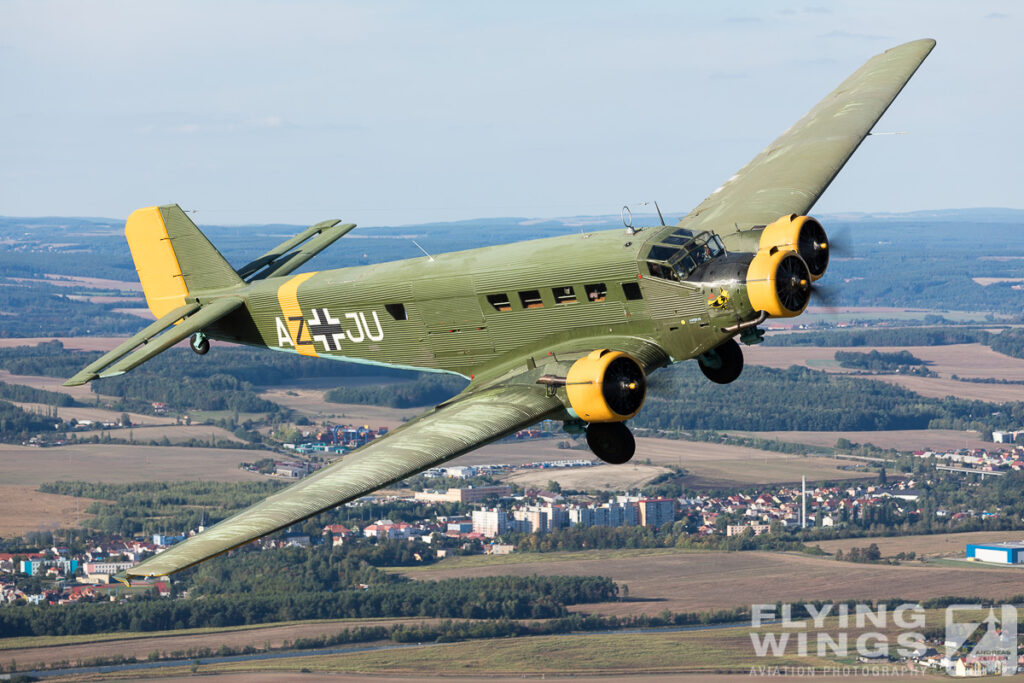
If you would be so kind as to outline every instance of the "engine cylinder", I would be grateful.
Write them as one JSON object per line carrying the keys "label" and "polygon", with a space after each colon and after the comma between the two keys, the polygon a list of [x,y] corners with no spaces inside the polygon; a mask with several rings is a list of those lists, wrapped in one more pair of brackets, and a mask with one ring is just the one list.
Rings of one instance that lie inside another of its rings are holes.
{"label": "engine cylinder", "polygon": [[568,371],[565,385],[570,406],[579,418],[587,422],[621,422],[634,417],[643,405],[646,392],[646,380],[644,371],[638,362],[626,353],[601,348],[574,362]]}

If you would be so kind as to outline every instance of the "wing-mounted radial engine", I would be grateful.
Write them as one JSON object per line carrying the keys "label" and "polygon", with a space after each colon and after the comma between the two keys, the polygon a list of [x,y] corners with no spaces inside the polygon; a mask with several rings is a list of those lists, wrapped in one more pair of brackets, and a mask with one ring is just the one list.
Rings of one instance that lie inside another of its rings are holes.
{"label": "wing-mounted radial engine", "polygon": [[750,247],[749,241],[757,237],[756,252],[750,262],[746,279],[747,296],[754,311],[762,311],[773,317],[794,317],[803,313],[809,303],[813,282],[824,276],[829,260],[829,247],[826,234],[820,223],[812,217],[793,214],[780,218],[762,229],[743,233]]}
{"label": "wing-mounted radial engine", "polygon": [[586,424],[586,436],[588,445],[599,458],[611,464],[623,464],[631,459],[635,451],[635,439],[624,422],[637,414],[643,405],[646,393],[646,378],[643,368],[634,358],[623,352],[600,348],[574,362],[569,368],[565,378],[546,374],[537,382],[565,389],[565,401],[571,413]]}

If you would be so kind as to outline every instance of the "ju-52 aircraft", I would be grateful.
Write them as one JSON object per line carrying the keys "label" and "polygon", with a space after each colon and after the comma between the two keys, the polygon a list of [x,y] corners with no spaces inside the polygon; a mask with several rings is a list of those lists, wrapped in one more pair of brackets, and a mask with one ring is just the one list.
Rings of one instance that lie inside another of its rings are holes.
{"label": "ju-52 aircraft", "polygon": [[69,379],[67,386],[123,374],[188,337],[195,352],[207,353],[211,339],[258,346],[307,356],[459,374],[472,380],[462,393],[314,474],[124,572],[119,578],[160,576],[175,572],[461,455],[544,419],[561,420],[568,431],[583,432],[593,453],[609,463],[625,463],[634,453],[634,440],[625,423],[643,408],[648,374],[672,363],[694,358],[710,381],[728,383],[739,377],[744,359],[739,345],[762,341],[761,322],[800,315],[829,263],[829,241],[820,223],[806,214],[930,52],[935,41],[919,39],[873,57],[675,225],[568,235],[381,264],[296,274],[301,265],[356,226],[334,220],[317,224],[239,269],[232,267],[177,205],[140,209],[127,218],[126,235],[149,308],[159,319]]}

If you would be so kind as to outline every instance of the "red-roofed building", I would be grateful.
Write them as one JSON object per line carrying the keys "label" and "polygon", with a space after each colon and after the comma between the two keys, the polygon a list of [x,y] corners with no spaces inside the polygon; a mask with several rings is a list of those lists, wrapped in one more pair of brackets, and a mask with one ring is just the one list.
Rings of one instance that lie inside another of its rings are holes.
{"label": "red-roofed building", "polygon": [[323,535],[325,536],[329,534],[332,536],[332,546],[338,546],[343,545],[345,541],[355,536],[355,532],[343,525],[339,524],[335,524],[333,525],[328,525],[323,528]]}

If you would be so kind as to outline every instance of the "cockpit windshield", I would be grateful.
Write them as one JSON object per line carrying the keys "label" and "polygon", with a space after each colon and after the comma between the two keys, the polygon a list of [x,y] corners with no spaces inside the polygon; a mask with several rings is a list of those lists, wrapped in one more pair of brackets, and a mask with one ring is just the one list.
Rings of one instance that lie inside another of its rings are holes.
{"label": "cockpit windshield", "polygon": [[692,231],[680,228],[660,239],[658,244],[652,246],[647,256],[649,273],[655,277],[678,281],[687,279],[693,271],[705,263],[718,257],[725,253],[724,245],[717,235],[705,231],[694,236]]}

